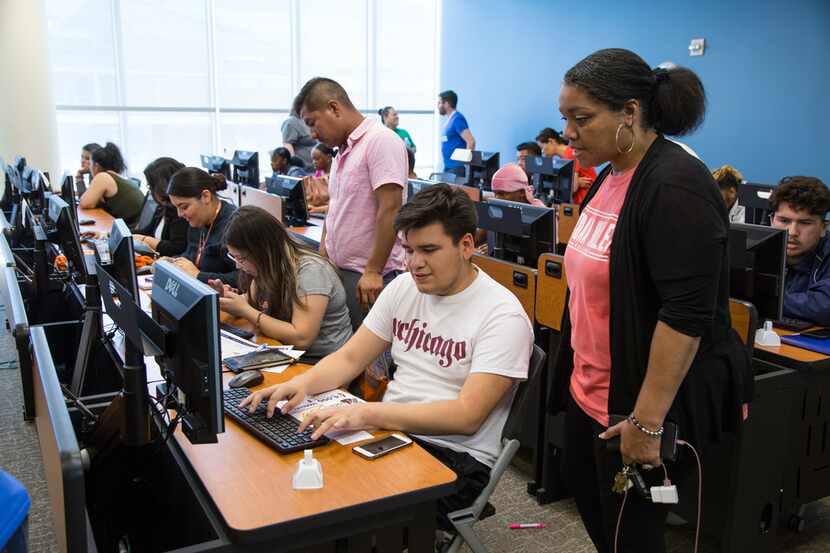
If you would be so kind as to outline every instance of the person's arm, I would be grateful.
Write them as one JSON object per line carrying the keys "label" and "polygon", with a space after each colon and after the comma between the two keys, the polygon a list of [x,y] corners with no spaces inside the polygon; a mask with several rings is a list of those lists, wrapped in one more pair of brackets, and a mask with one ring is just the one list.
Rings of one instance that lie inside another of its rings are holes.
{"label": "person's arm", "polygon": [[307,371],[285,383],[274,385],[253,393],[239,405],[243,407],[248,406],[252,413],[262,401],[267,401],[267,414],[272,417],[278,401],[287,400],[280,411],[286,413],[298,405],[307,395],[325,392],[347,384],[364,371],[367,366],[392,344],[384,340],[362,325],[343,347],[327,356]]}
{"label": "person's arm", "polygon": [[235,294],[231,292],[226,292],[220,300],[220,309],[232,315],[244,318],[253,324],[259,319],[259,329],[261,333],[269,337],[304,350],[308,349],[314,342],[319,334],[321,324],[329,302],[329,297],[321,294],[308,295],[301,297],[301,301],[294,303],[291,321],[284,321],[266,314],[255,308],[248,303],[244,294]]}
{"label": "person's arm", "polygon": [[821,275],[825,277],[809,285],[805,292],[784,292],[784,314],[789,317],[813,322],[822,326],[830,326],[830,278],[826,275]]}
{"label": "person's arm", "polygon": [[[146,242],[161,255],[166,256],[175,256],[180,255],[187,249],[187,237],[189,226],[186,220],[176,217],[165,222],[167,238],[159,240],[154,237],[147,237]],[[155,241],[155,245],[151,244]]]}
{"label": "person's arm", "polygon": [[375,222],[375,231],[374,240],[364,273],[358,281],[357,288],[358,299],[362,305],[367,306],[374,302],[383,287],[383,270],[396,240],[396,235],[394,231],[394,221],[402,204],[402,187],[394,183],[386,183],[373,191],[378,204]]}
{"label": "person's arm", "polygon": [[206,283],[210,280],[219,280],[234,287],[238,287],[238,271],[235,269],[228,272],[211,272],[199,271],[196,277],[200,282]]}
{"label": "person's arm", "polygon": [[101,172],[93,178],[89,186],[79,199],[78,206],[83,209],[94,209],[107,197],[112,197],[117,191],[116,185],[114,179],[108,174]]}
{"label": "person's arm", "polygon": [[283,145],[290,153],[292,157],[293,156],[295,155],[294,145],[288,142],[284,142]]}
{"label": "person's arm", "polygon": [[[662,189],[649,211],[642,231],[648,266],[643,268],[648,270],[660,297],[658,320],[652,339],[646,374],[633,411],[634,416],[648,429],[656,430],[661,427],[699,347],[700,338],[711,325],[714,319],[723,258],[727,237],[726,221],[722,220],[717,204],[704,193],[692,192],[688,189],[661,183]],[[600,436],[607,439],[620,434],[623,461],[660,465],[660,440],[647,435],[626,421],[610,428]]]}
{"label": "person's arm", "polygon": [[320,255],[325,258],[329,258],[328,257],[325,244],[326,236],[326,223],[324,219],[322,230],[320,242],[318,250]]}
{"label": "person's arm", "polygon": [[467,149],[471,150],[475,150],[476,143],[474,138],[469,128],[465,128],[460,134],[461,138],[465,141]]}

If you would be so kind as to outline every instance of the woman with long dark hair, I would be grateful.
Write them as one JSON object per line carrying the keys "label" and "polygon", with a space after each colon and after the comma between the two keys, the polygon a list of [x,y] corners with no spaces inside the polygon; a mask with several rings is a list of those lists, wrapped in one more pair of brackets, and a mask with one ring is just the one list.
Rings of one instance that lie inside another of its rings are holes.
{"label": "woman with long dark hair", "polygon": [[220,293],[220,308],[231,315],[247,319],[264,335],[305,350],[306,358],[318,359],[338,349],[348,340],[352,333],[345,292],[334,266],[316,252],[292,239],[283,225],[274,217],[262,209],[254,206],[246,206],[239,209],[231,219],[225,234],[225,243],[229,258],[233,260],[239,270],[239,293],[217,281],[210,282]]}
{"label": "woman with long dark hair", "polygon": [[170,179],[166,192],[179,217],[185,219],[189,225],[187,237],[187,246],[182,256],[171,260],[178,267],[203,282],[216,279],[232,286],[236,286],[237,271],[234,263],[227,257],[223,242],[225,230],[236,208],[218,197],[217,192],[226,189],[227,183],[223,175],[211,175],[198,168],[186,167],[176,172]]}
{"label": "woman with long dark hair", "polygon": [[[652,70],[637,54],[623,49],[606,49],[591,54],[566,72],[558,104],[565,121],[564,135],[581,165],[588,167],[608,163],[589,190],[565,254],[569,292],[551,411],[565,410],[566,443],[564,469],[585,527],[599,552],[621,551],[643,553],[665,551],[664,528],[668,505],[647,500],[625,487],[627,475],[637,469],[648,486],[663,485],[664,475],[660,445],[669,423],[678,425],[680,438],[699,450],[739,424],[751,381],[749,361],[744,345],[731,326],[728,306],[729,268],[727,253],[728,220],[725,205],[706,166],[663,135],[685,135],[699,126],[705,114],[705,89],[696,74],[684,67]],[[694,464],[693,456],[684,450],[677,463],[666,463],[668,477],[676,484],[684,481]],[[617,452],[607,447],[606,440],[618,442]],[[692,487],[679,493],[696,493]]]}
{"label": "woman with long dark hair", "polygon": [[[142,242],[162,256],[177,256],[185,251],[187,244],[188,222],[178,216],[176,209],[172,204],[166,190],[173,175],[185,166],[173,158],[163,157],[153,161],[144,169],[144,173],[150,194],[159,207],[157,214],[147,229],[135,229],[134,238]],[[163,225],[158,239],[153,235],[159,224]]]}
{"label": "woman with long dark hair", "polygon": [[93,176],[89,186],[79,199],[79,207],[86,209],[102,208],[115,218],[122,218],[131,228],[137,222],[143,206],[144,196],[136,185],[123,175],[126,168],[121,152],[115,144],[108,142],[105,146],[93,151],[91,157],[91,172]]}

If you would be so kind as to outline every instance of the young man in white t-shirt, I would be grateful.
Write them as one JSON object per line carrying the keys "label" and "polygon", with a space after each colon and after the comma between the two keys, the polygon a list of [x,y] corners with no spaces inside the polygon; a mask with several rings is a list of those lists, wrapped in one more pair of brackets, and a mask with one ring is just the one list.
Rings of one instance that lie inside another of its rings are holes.
{"label": "young man in white t-shirt", "polygon": [[241,403],[254,408],[265,399],[269,415],[273,413],[279,400],[287,400],[281,411],[288,412],[308,394],[316,394],[348,384],[389,346],[397,368],[382,401],[319,411],[302,422],[300,430],[313,424],[315,438],[330,430],[388,429],[408,432],[427,450],[458,474],[455,493],[439,502],[439,526],[446,531],[452,529],[444,514],[470,505],[487,483],[491,469],[501,449],[501,435],[518,382],[526,378],[533,341],[533,328],[517,298],[471,263],[477,224],[475,207],[466,194],[443,184],[424,189],[401,208],[394,225],[403,242],[409,272],[400,275],[383,290],[358,331],[341,349],[324,358],[309,371],[285,383],[258,391]]}

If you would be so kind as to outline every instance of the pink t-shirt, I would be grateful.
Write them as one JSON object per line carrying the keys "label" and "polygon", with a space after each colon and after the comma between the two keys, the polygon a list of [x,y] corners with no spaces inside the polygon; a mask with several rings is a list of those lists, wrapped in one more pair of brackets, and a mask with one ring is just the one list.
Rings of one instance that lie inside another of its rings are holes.
{"label": "pink t-shirt", "polygon": [[604,426],[608,425],[608,399],[611,363],[609,330],[610,324],[610,276],[609,263],[611,242],[621,208],[635,168],[618,175],[609,174],[587,207],[581,214],[566,249],[565,264],[570,292],[569,309],[572,328],[571,343],[574,353],[574,368],[570,383],[570,391],[577,404],[592,418]]}
{"label": "pink t-shirt", "polygon": [[[374,190],[389,182],[400,185],[403,191],[403,203],[406,199],[408,168],[408,159],[403,141],[391,130],[373,119],[365,118],[361,124],[348,136],[347,143],[333,160],[329,178],[329,204],[326,219],[326,233],[325,244],[327,255],[337,267],[363,273],[374,245],[377,205]],[[397,237],[382,273],[404,269],[404,253]]]}

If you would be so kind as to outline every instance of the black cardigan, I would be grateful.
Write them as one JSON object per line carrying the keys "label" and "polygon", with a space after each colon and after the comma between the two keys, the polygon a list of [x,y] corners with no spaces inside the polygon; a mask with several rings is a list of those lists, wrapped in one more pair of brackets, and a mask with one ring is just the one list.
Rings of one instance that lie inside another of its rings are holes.
{"label": "black cardigan", "polygon": [[187,246],[187,238],[189,226],[186,220],[178,216],[177,211],[174,207],[170,207],[158,206],[150,224],[146,227],[142,229],[136,229],[135,233],[149,236],[153,236],[159,224],[164,220],[164,226],[161,233],[159,241],[155,249],[160,256],[173,257],[181,255],[185,250]]}
{"label": "black cardigan", "polygon": [[[627,415],[632,412],[647,370],[652,338],[657,322],[661,321],[680,333],[701,338],[699,349],[666,417],[678,424],[681,437],[700,449],[710,442],[718,440],[722,432],[735,430],[740,420],[741,404],[751,400],[753,377],[748,351],[731,325],[729,309],[728,217],[724,202],[708,169],[679,146],[660,136],[653,143],[635,171],[620,213],[610,249],[610,324],[611,370],[608,408],[610,414]],[[549,396],[549,409],[555,413],[564,407],[573,366],[573,351],[570,345],[571,327],[566,303],[557,362]],[[584,210],[610,172],[610,164],[595,181],[582,204]]]}
{"label": "black cardigan", "polygon": [[[220,199],[221,208],[214,222],[206,243],[200,262],[198,280],[206,283],[209,279],[218,279],[234,287],[238,286],[237,281],[237,270],[234,262],[229,259],[224,244],[224,237],[227,226],[236,210],[234,206]],[[182,256],[195,263],[199,242],[203,234],[208,232],[208,228],[197,228],[189,227],[187,237],[187,247]]]}

